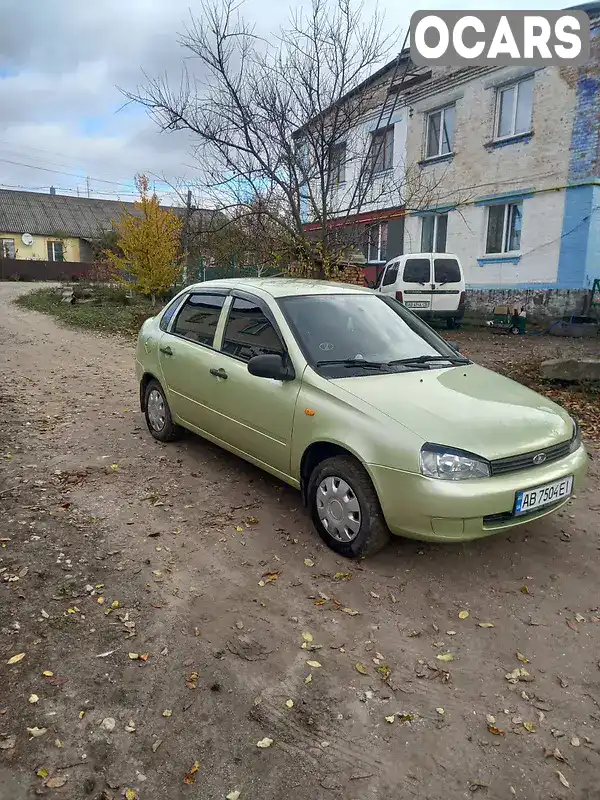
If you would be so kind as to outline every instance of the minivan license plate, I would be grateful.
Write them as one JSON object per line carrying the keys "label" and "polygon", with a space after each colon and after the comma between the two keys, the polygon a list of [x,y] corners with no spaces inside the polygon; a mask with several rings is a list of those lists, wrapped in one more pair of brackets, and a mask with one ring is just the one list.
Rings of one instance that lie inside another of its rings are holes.
{"label": "minivan license plate", "polygon": [[568,476],[558,481],[532,489],[520,491],[516,493],[515,516],[531,512],[537,509],[560,501],[569,497],[572,491],[573,481],[573,476]]}
{"label": "minivan license plate", "polygon": [[429,308],[429,301],[406,301],[405,306],[409,308],[417,308],[424,309]]}

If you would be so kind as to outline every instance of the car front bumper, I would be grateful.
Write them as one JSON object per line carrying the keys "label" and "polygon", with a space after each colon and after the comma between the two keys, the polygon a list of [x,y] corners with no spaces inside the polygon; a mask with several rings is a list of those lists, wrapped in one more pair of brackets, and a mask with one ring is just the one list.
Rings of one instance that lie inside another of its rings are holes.
{"label": "car front bumper", "polygon": [[402,536],[427,541],[465,541],[486,537],[529,522],[556,511],[569,502],[568,498],[551,506],[543,507],[529,514],[517,517],[512,515],[516,492],[550,483],[570,475],[574,476],[573,494],[580,488],[587,469],[588,456],[582,445],[578,450],[567,457],[548,465],[483,479],[459,481],[449,481],[434,479],[377,465],[367,465],[378,495],[386,521],[392,533]]}

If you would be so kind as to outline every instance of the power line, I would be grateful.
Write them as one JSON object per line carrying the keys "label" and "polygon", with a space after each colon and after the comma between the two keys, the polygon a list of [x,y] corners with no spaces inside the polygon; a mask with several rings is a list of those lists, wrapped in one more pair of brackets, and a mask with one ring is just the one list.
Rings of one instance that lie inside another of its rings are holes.
{"label": "power line", "polygon": [[[49,168],[16,161],[0,157],[0,162],[8,163],[19,166],[67,176],[77,178],[80,180],[85,180],[86,176],[79,174]],[[89,176],[89,179],[94,181],[119,186],[128,186],[128,184],[121,182]]]}

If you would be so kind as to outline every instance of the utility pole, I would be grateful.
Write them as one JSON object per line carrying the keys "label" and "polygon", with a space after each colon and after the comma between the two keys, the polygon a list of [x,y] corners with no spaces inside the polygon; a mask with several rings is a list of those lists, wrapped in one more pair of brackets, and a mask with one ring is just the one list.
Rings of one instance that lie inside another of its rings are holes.
{"label": "utility pole", "polygon": [[88,175],[86,178],[87,196],[89,199],[90,197],[90,179]]}
{"label": "utility pole", "polygon": [[190,223],[192,212],[192,193],[189,188],[187,191],[186,205],[186,209],[184,221],[183,232],[184,272],[184,280],[187,285],[188,281],[189,263],[189,250],[190,228]]}

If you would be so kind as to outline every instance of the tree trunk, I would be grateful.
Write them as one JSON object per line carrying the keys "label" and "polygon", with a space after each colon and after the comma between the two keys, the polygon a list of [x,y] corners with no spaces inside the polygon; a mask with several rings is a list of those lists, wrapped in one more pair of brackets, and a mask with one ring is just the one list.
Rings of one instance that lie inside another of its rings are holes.
{"label": "tree trunk", "polygon": [[152,292],[151,297],[152,308],[155,308],[156,304],[156,294]]}

